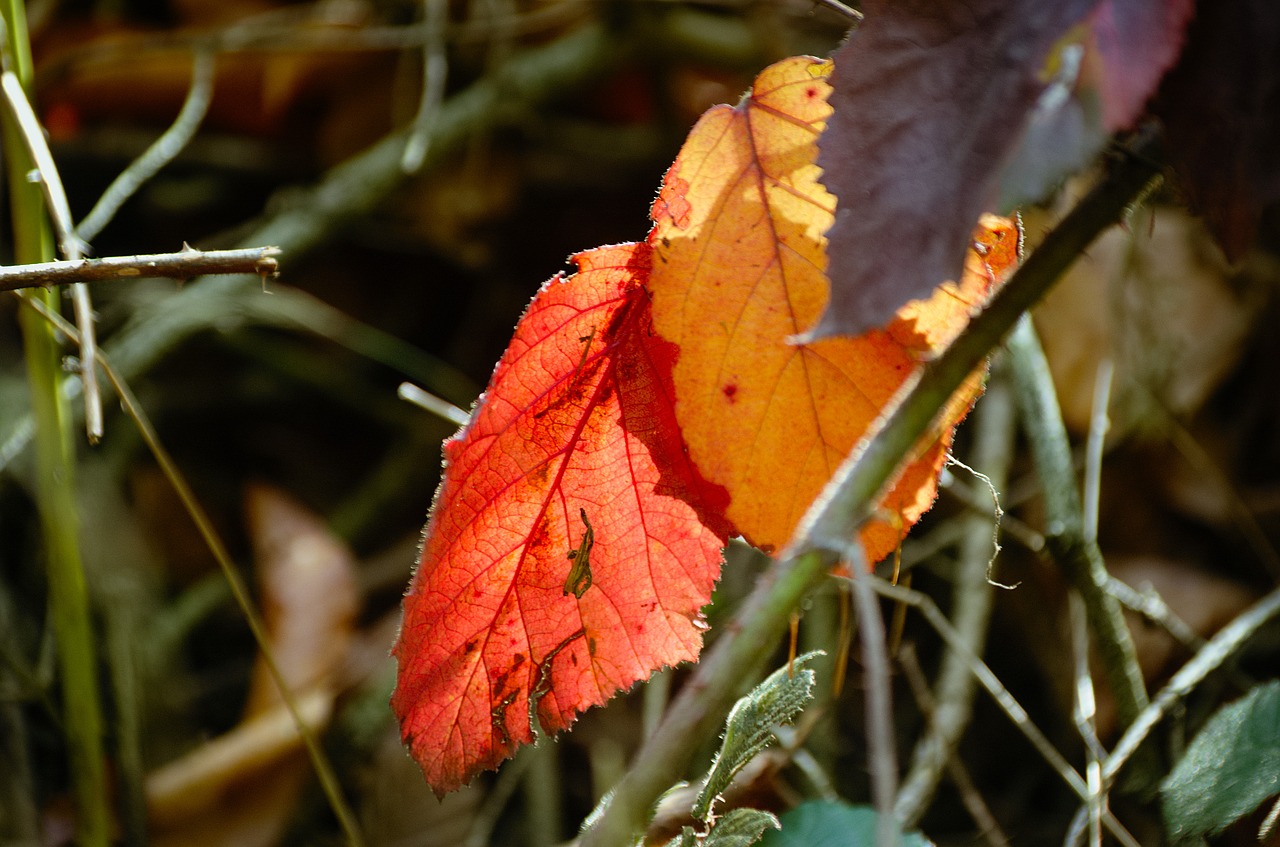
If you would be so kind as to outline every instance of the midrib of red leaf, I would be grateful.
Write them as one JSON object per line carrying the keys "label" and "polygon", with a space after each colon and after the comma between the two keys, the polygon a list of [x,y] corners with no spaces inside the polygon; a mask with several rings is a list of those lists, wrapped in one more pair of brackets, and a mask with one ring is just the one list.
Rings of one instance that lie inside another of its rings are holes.
{"label": "midrib of red leaf", "polygon": [[[573,525],[573,513],[561,494],[561,486],[572,457],[581,442],[583,431],[591,417],[590,412],[580,416],[563,448],[548,455],[534,470],[558,462],[554,480],[550,485],[530,531],[516,547],[520,552],[513,570],[514,578],[498,606],[498,612],[485,629],[484,647],[488,647],[490,639],[496,631],[494,625],[509,600],[513,600],[518,609],[521,605],[519,593],[516,589],[534,543],[538,529],[542,526],[558,494],[567,524]],[[600,375],[586,408],[591,409],[597,405],[616,373],[615,358],[604,359],[608,353],[616,351],[618,334],[612,328],[625,326],[628,316],[634,313],[636,295],[644,290],[634,287],[624,295],[625,301],[612,318],[610,330],[600,334],[603,339],[609,339],[597,353],[587,350],[577,368],[564,378],[555,382],[539,397],[539,401],[551,398],[547,407],[533,416],[536,418],[547,415],[557,405],[568,402],[575,383],[588,382],[595,377],[600,364],[604,360],[604,373]],[[547,672],[546,666],[576,639],[585,636],[585,625],[579,612],[579,621],[584,624],[562,640],[530,668],[531,691],[536,692]],[[511,746],[513,741],[506,726],[506,712],[517,702],[513,700],[504,707],[501,701],[493,706],[494,731],[506,746]],[[490,448],[497,443],[502,433],[520,419],[520,415],[516,415],[494,434],[490,442]],[[526,644],[532,645],[534,639],[526,627],[524,632]],[[560,388],[567,385],[564,396],[555,397]],[[573,322],[572,317],[557,328],[563,329]],[[586,344],[596,347],[594,334]],[[522,610],[520,620],[527,620],[527,616]],[[482,463],[487,450],[476,461]],[[475,670],[479,670],[481,663],[477,661]],[[507,488],[518,483],[515,479]],[[582,311],[573,316],[581,318]],[[549,719],[539,716],[540,722]],[[479,655],[486,653],[482,647]]]}
{"label": "midrib of red leaf", "polygon": [[[572,405],[575,383],[587,384],[596,379],[590,401],[583,406],[592,410],[605,394],[616,374],[616,360],[605,358],[609,352],[616,352],[619,336],[625,330],[628,316],[633,314],[637,295],[644,295],[643,289],[635,287],[623,294],[624,302],[613,315],[609,330],[596,333],[604,344],[598,344],[594,335],[589,343],[596,352],[588,351],[578,367],[549,386],[529,408],[535,408],[545,402],[546,406],[531,416],[535,419],[544,418],[560,407]],[[514,549],[520,551],[512,570],[513,578],[497,607],[498,611],[484,628],[483,646],[487,647],[496,631],[495,624],[509,600],[521,609],[520,593],[516,591],[538,533],[558,496],[566,523],[572,526],[576,516],[563,497],[562,484],[571,459],[581,443],[584,429],[593,416],[588,412],[578,416],[571,435],[562,448],[551,453],[529,470],[529,475],[537,474],[538,469],[557,465],[553,481],[549,484],[531,529],[514,547],[497,557],[499,562]],[[522,419],[524,409],[487,435],[488,446],[470,461],[477,465],[484,464],[487,455],[505,433]],[[561,642],[530,668],[529,677],[536,685],[546,661],[552,659],[568,645],[568,640]],[[590,310],[577,311],[557,327],[548,330],[549,336],[567,328]],[[495,500],[524,479],[516,478],[494,493]],[[537,349],[531,346],[510,364],[517,369],[522,358]],[[527,645],[534,639],[526,626],[524,633]],[[461,441],[448,441],[448,447],[461,446]],[[504,725],[506,712],[515,701],[502,710]],[[477,510],[472,522],[485,513]],[[471,678],[483,663],[477,662]],[[604,359],[603,373],[597,374]],[[522,609],[521,621],[528,620]],[[609,303],[602,303],[597,308],[607,307]],[[503,704],[493,703],[495,710]],[[469,523],[459,529],[465,531]]]}

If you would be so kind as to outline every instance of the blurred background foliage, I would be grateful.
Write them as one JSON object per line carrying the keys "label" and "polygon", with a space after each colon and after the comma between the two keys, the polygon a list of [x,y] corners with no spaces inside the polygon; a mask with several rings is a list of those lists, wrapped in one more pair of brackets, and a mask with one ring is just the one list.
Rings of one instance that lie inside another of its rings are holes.
{"label": "blurred background foliage", "polygon": [[[837,12],[808,0],[679,3],[662,0],[326,0],[298,3],[271,0],[38,0],[28,7],[36,65],[36,100],[77,219],[180,112],[200,50],[213,52],[212,103],[196,137],[91,240],[95,256],[280,243],[280,279],[106,282],[93,289],[105,348],[120,364],[264,607],[276,657],[324,732],[325,745],[369,844],[552,844],[569,838],[654,723],[678,670],[583,717],[573,732],[437,803],[401,747],[386,703],[395,666],[387,656],[450,423],[395,398],[407,378],[465,410],[478,395],[529,297],[579,249],[644,237],[650,200],[689,127],[710,104],[736,101],[760,67],[790,54],[829,54],[848,26]],[[1280,578],[1280,443],[1274,254],[1263,244],[1240,266],[1227,267],[1193,217],[1158,204],[1089,252],[1038,315],[1069,426],[1086,434],[1100,363],[1114,361],[1113,424],[1098,513],[1102,547],[1120,580],[1157,589],[1199,638],[1212,633]],[[117,832],[122,843],[261,845],[340,842],[339,831],[263,672],[250,634],[207,548],[130,422],[111,404],[103,444],[79,449],[82,534],[98,632]],[[31,497],[26,390],[13,298],[0,298],[0,736],[7,771],[0,795],[0,842],[64,844],[73,830],[39,535]],[[1037,554],[1035,483],[1006,424],[1005,550],[996,575],[1019,590],[997,593],[987,660],[1069,758],[1080,759],[1069,708],[1072,680],[1062,579]],[[1056,841],[1075,809],[1073,798],[987,701],[979,700],[959,754],[969,776],[945,783],[919,826],[939,843],[988,843]],[[735,800],[781,811],[808,796],[868,798],[858,668],[833,692],[830,655],[820,670],[819,701],[792,739],[743,772]],[[916,583],[948,606],[965,537],[992,531],[987,491],[959,471],[901,556]],[[418,173],[404,173],[398,153],[420,110],[433,4],[444,9],[445,105],[428,108],[428,157]],[[1276,671],[1275,632],[1190,702],[1180,725],[1189,733],[1212,705]],[[841,599],[835,586],[812,600],[800,630],[804,645],[839,653]],[[1134,619],[1145,674],[1156,685],[1189,655],[1188,645]],[[758,553],[733,545],[710,621],[721,620],[760,568]],[[903,758],[927,721],[905,675],[894,690]],[[938,638],[909,618],[903,637],[925,678],[937,673]],[[1027,214],[1030,239],[1053,222],[1052,207]],[[1157,832],[1154,811],[1138,809],[1134,832]],[[662,812],[654,833],[677,833],[683,819]],[[1099,735],[1116,730],[1101,691]],[[984,798],[993,818],[974,823],[973,797]],[[973,435],[964,431],[956,453],[967,457]]]}

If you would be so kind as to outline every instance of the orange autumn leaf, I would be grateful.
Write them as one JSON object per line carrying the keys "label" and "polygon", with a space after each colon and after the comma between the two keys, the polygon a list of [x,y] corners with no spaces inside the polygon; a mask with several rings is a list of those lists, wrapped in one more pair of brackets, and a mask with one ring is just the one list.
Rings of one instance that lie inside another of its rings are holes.
{"label": "orange autumn leaf", "polygon": [[[713,108],[697,123],[668,174],[653,209],[654,270],[650,280],[655,330],[681,349],[673,374],[677,417],[691,456],[704,477],[729,491],[728,518],[749,541],[765,549],[780,549],[824,484],[914,369],[949,343],[1015,260],[1016,232],[1010,221],[987,216],[980,226],[961,281],[942,285],[929,301],[906,304],[888,327],[854,338],[840,337],[799,344],[796,337],[813,326],[828,301],[825,234],[833,220],[835,200],[820,184],[816,140],[829,114],[828,62],[797,56],[764,70],[739,106]],[[935,499],[937,477],[955,427],[981,389],[977,375],[950,403],[943,423],[931,442],[923,445],[881,505],[881,517],[864,528],[862,538],[871,562],[888,554]]]}
{"label": "orange autumn leaf", "polygon": [[699,478],[682,449],[669,391],[674,346],[652,334],[646,280],[651,249],[644,243],[600,248],[577,256],[578,274],[549,281],[534,298],[467,426],[445,445],[447,468],[427,526],[421,560],[405,600],[402,630],[394,650],[401,668],[392,701],[405,741],[436,793],[451,791],[533,739],[532,712],[545,732],[565,729],[583,709],[599,704],[663,666],[697,658],[705,625],[700,616],[718,576],[725,530],[715,531],[719,495]]}

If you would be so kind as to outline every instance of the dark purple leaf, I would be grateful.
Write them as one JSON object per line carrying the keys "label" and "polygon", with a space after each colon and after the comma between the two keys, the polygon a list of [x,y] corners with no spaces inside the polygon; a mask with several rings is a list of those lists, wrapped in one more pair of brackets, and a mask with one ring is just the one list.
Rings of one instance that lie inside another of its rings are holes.
{"label": "dark purple leaf", "polygon": [[1113,130],[1132,124],[1179,49],[1191,0],[867,0],[864,21],[835,56],[833,114],[819,144],[825,185],[838,199],[836,220],[829,233],[830,306],[805,339],[841,334],[855,335],[887,322],[904,302],[926,297],[939,282],[958,278],[974,224],[983,211],[1002,211],[1043,196],[1095,156]]}

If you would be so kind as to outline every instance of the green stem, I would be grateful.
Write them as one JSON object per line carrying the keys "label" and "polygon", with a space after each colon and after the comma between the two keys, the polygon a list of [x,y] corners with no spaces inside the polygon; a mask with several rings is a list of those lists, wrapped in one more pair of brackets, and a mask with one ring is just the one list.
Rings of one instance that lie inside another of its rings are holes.
{"label": "green stem", "polygon": [[560,780],[560,759],[558,746],[543,738],[534,748],[527,751],[530,766],[523,774],[523,783],[526,808],[524,820],[524,847],[549,847],[561,843],[562,788]]}
{"label": "green stem", "polygon": [[1151,140],[1145,138],[1134,154],[1123,157],[1111,173],[1077,205],[952,344],[900,395],[901,399],[853,451],[806,516],[787,550],[772,564],[676,698],[661,726],[640,750],[630,770],[618,784],[611,800],[580,841],[583,847],[631,844],[645,826],[656,799],[688,768],[693,750],[717,728],[742,685],[776,644],[797,604],[847,550],[859,527],[871,513],[879,495],[951,395],[1009,331],[1021,315],[1042,296],[1079,255],[1107,227],[1118,220],[1159,171],[1145,156]]}
{"label": "green stem", "polygon": [[[72,432],[73,417],[63,395],[62,351],[52,328],[30,309],[22,309],[19,319],[23,336],[35,434],[35,494],[46,551],[52,627],[58,644],[58,661],[73,790],[77,808],[77,840],[84,845],[107,845],[110,817],[107,804],[103,740],[103,722],[89,601],[81,557],[75,494],[75,451]],[[3,138],[17,263],[45,262],[54,258],[52,240],[41,191],[26,178],[33,166],[9,113],[3,117]],[[2,10],[10,41],[12,69],[29,89],[32,66],[23,5],[19,0],[8,0]],[[25,295],[57,309],[59,292],[47,291]]]}
{"label": "green stem", "polygon": [[[951,760],[971,717],[976,683],[965,655],[949,647],[942,659],[932,697],[934,704],[927,729],[914,748],[913,763],[896,800],[897,817],[906,826],[915,826],[929,806],[947,762]],[[996,542],[992,527],[995,516],[973,512],[965,517],[965,533],[954,579],[951,619],[964,646],[974,655],[983,656],[995,589],[989,580]],[[975,412],[975,440],[972,461],[974,469],[987,474],[992,487],[998,491],[1005,489],[1015,432],[1014,408],[1009,387],[998,368]]]}
{"label": "green stem", "polygon": [[656,800],[684,773],[701,744],[718,732],[731,705],[749,686],[787,628],[791,613],[808,591],[835,564],[835,558],[811,552],[791,561],[775,561],[762,577],[724,633],[700,661],[693,679],[684,685],[655,734],[644,744],[595,826],[582,835],[581,846],[630,845],[646,825]]}
{"label": "green stem", "polygon": [[1008,341],[1011,364],[1021,416],[1040,481],[1046,516],[1045,541],[1048,550],[1083,599],[1090,628],[1094,636],[1122,726],[1128,727],[1149,702],[1132,640],[1119,602],[1108,588],[1110,578],[1097,542],[1087,538],[1080,495],[1068,438],[1045,355],[1029,317],[1024,317]]}

